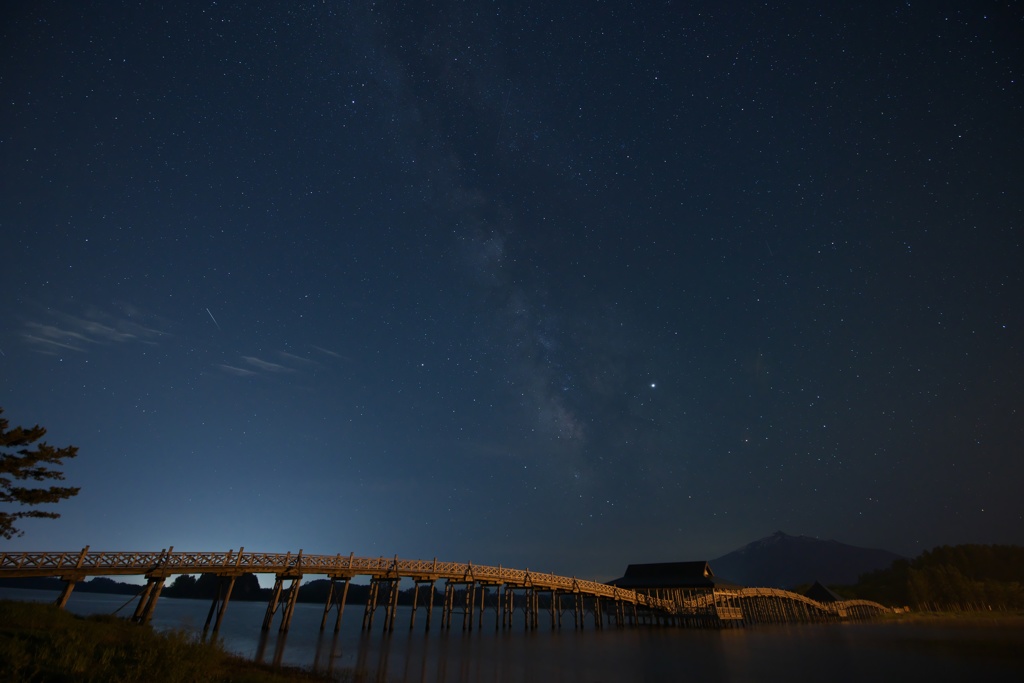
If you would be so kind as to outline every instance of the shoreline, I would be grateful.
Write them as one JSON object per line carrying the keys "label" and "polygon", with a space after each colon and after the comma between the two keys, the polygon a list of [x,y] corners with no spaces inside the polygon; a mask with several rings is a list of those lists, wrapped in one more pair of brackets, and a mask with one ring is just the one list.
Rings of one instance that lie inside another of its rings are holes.
{"label": "shoreline", "polygon": [[344,670],[332,675],[294,666],[259,663],[227,651],[217,642],[206,642],[184,630],[157,631],[148,625],[139,625],[111,615],[79,616],[45,603],[10,600],[0,600],[0,679],[14,683],[33,680],[152,681],[157,674],[162,681],[227,681],[243,683],[329,682],[351,678],[351,672]]}
{"label": "shoreline", "polygon": [[953,612],[913,611],[882,615],[878,618],[877,623],[901,623],[923,625],[931,624],[942,625],[966,625],[1020,627],[1024,627],[1024,612],[1018,611],[993,611],[967,611]]}

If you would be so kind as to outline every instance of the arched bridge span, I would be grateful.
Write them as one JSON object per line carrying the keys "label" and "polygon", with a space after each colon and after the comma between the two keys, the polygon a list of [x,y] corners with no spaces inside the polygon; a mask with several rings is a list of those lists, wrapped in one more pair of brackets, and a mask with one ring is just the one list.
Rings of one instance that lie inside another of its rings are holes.
{"label": "arched bridge span", "polygon": [[[90,576],[144,576],[149,581],[143,589],[133,619],[144,623],[150,619],[166,579],[172,575],[204,573],[222,577],[220,592],[214,600],[206,623],[207,628],[216,615],[214,631],[219,630],[236,578],[247,573],[275,575],[276,580],[262,628],[268,629],[280,607],[282,612],[280,631],[287,631],[303,577],[321,575],[332,581],[320,628],[332,610],[337,612],[335,631],[340,625],[351,578],[370,577],[370,591],[363,617],[363,627],[369,629],[378,608],[384,609],[384,630],[393,630],[401,579],[411,580],[415,584],[411,628],[417,614],[420,587],[427,588],[426,620],[429,630],[437,580],[444,582],[441,628],[450,628],[453,615],[461,613],[463,628],[471,628],[477,615],[482,626],[485,610],[491,609],[503,626],[510,626],[517,609],[524,614],[527,627],[537,627],[542,597],[554,628],[561,625],[563,612],[571,611],[575,625],[581,627],[588,611],[599,628],[608,617],[617,625],[645,623],[715,625],[788,621],[814,621],[869,617],[888,609],[879,604],[858,600],[824,604],[798,594],[771,588],[716,589],[686,597],[630,590],[588,580],[542,572],[469,563],[357,556],[244,552],[182,552],[169,549],[156,552],[92,551],[87,547],[80,551],[0,553],[0,577],[59,577],[67,583],[57,602],[64,607],[76,583]],[[562,599],[567,597],[572,601],[567,607]]]}

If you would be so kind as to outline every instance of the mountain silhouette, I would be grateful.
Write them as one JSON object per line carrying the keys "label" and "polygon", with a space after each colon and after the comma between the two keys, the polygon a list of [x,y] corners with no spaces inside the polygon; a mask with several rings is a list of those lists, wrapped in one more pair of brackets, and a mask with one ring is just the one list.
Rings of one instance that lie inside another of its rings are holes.
{"label": "mountain silhouette", "polygon": [[860,574],[888,567],[901,556],[885,550],[858,547],[831,540],[825,541],[806,536],[792,536],[780,531],[709,562],[717,577],[746,586],[761,587],[791,588],[816,582],[833,585],[847,585],[856,583]]}

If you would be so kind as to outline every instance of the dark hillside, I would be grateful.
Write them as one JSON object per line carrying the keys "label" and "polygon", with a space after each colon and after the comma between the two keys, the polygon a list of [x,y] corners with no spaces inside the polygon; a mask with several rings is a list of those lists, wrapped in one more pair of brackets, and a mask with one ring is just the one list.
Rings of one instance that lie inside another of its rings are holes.
{"label": "dark hillside", "polygon": [[831,540],[825,541],[805,536],[790,536],[780,531],[770,536],[759,540],[710,562],[716,576],[747,586],[789,588],[818,581],[826,585],[855,583],[861,574],[890,566],[900,556],[890,551],[857,547]]}

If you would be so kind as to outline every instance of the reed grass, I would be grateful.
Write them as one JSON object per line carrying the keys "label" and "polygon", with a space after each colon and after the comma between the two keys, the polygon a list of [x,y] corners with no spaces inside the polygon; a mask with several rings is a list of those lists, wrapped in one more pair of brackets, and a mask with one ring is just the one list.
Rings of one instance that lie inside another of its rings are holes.
{"label": "reed grass", "polygon": [[72,683],[123,683],[146,682],[189,683],[203,681],[242,683],[272,683],[284,681],[327,681],[332,679],[300,669],[282,669],[256,663],[228,653],[218,643],[205,643],[186,631],[157,631],[111,616],[80,617],[46,604],[10,601],[0,601],[0,680],[10,683]]}

